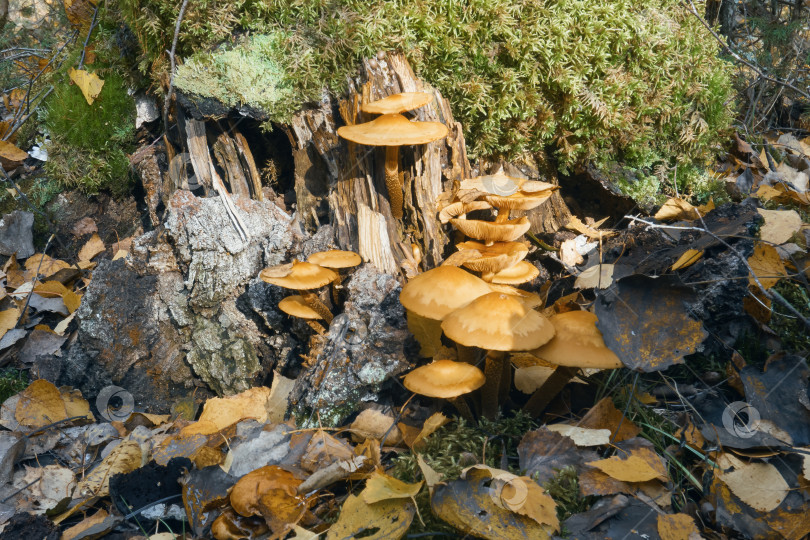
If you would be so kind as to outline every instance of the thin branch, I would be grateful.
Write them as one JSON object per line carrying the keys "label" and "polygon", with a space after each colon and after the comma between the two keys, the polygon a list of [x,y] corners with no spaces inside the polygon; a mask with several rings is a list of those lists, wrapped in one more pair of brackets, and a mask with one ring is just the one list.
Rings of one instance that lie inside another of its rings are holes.
{"label": "thin branch", "polygon": [[88,33],[84,43],[81,56],[78,65],[77,69],[81,70],[83,66],[85,58],[88,45],[93,31],[97,23],[97,18],[99,10],[100,5],[97,5],[95,9]]}
{"label": "thin branch", "polygon": [[170,76],[168,92],[165,98],[163,110],[163,118],[164,129],[167,135],[169,131],[168,120],[168,114],[173,91],[174,78],[176,65],[175,54],[178,41],[181,23],[185,13],[188,4],[188,0],[183,0],[178,16],[175,27],[171,50],[169,51],[170,63]]}
{"label": "thin branch", "polygon": [[802,90],[789,82],[770,76],[763,72],[761,68],[743,58],[742,56],[729,47],[725,41],[714,30],[704,18],[698,12],[692,0],[688,0],[688,4],[682,1],[682,5],[688,9],[703,25],[714,37],[723,48],[727,52],[736,60],[750,68],[763,78],[774,83],[790,89],[807,99],[810,100],[810,93]]}

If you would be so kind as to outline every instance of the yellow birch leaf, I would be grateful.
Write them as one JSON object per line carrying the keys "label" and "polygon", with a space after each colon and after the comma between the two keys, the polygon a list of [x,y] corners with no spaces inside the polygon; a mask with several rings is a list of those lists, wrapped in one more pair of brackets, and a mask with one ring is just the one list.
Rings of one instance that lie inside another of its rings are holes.
{"label": "yellow birch leaf", "polygon": [[97,99],[105,82],[96,75],[85,70],[77,70],[72,67],[69,71],[69,77],[79,88],[87,101],[88,105],[92,105],[96,98]]}
{"label": "yellow birch leaf", "polygon": [[[749,265],[761,284],[766,289],[773,287],[781,278],[786,276],[787,272],[777,250],[772,246],[761,243],[757,243],[754,248],[754,252],[748,260]],[[749,276],[749,285],[757,285],[753,276]]]}
{"label": "yellow birch leaf", "polygon": [[94,233],[81,249],[78,256],[80,261],[89,261],[93,258],[107,249],[97,233]]}
{"label": "yellow birch leaf", "polygon": [[671,270],[673,271],[688,267],[695,263],[703,257],[704,251],[702,250],[689,249],[683,253],[681,257],[673,264]]}
{"label": "yellow birch leaf", "polygon": [[80,496],[91,496],[103,497],[109,495],[109,482],[111,477],[116,474],[128,473],[141,467],[143,463],[143,452],[139,443],[133,440],[124,440],[112,450],[110,454],[80,482],[76,489],[76,494]]}

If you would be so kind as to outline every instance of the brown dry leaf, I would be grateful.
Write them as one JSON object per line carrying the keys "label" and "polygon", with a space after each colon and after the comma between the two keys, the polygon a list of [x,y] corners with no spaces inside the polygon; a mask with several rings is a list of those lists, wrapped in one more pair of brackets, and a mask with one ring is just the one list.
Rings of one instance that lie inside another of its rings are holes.
{"label": "brown dry leaf", "polygon": [[410,311],[406,310],[407,323],[408,329],[413,335],[420,345],[420,356],[426,358],[432,358],[440,351],[442,346],[441,341],[442,332],[440,320],[430,319],[419,315]]}
{"label": "brown dry leaf", "polygon": [[578,479],[580,495],[589,496],[593,495],[602,496],[613,495],[619,493],[626,493],[631,494],[635,491],[631,484],[615,479],[596,469],[586,469],[581,472]]}
{"label": "brown dry leaf", "polygon": [[594,228],[585,224],[575,216],[572,216],[568,223],[564,226],[567,228],[585,235],[592,240],[598,240],[616,235],[619,232],[613,231],[605,231],[597,230],[595,229],[604,222],[606,218],[594,224]]}
{"label": "brown dry leaf", "polygon": [[57,259],[53,259],[45,254],[35,254],[27,259],[25,263],[26,275],[26,281],[34,278],[37,274],[46,278],[65,268],[70,268],[69,264],[63,261]]}
{"label": "brown dry leaf", "polygon": [[153,451],[153,458],[158,465],[166,466],[173,457],[185,457],[190,458],[196,454],[207,442],[207,436],[202,434],[197,433],[185,436],[175,436],[165,440]]}
{"label": "brown dry leaf", "polygon": [[65,306],[71,314],[77,310],[80,305],[81,301],[83,295],[80,295],[72,291],[67,290],[62,297]]}
{"label": "brown dry leaf", "polygon": [[91,0],[63,0],[63,4],[65,9],[66,15],[70,23],[75,26],[82,28],[88,28],[92,21],[96,6]]}
{"label": "brown dry leaf", "polygon": [[337,461],[350,461],[355,455],[352,448],[345,440],[337,438],[322,430],[318,430],[312,436],[308,444],[305,452],[300,461],[301,466],[306,470],[311,473],[328,466]]}
{"label": "brown dry leaf", "polygon": [[70,78],[79,88],[87,101],[88,105],[92,105],[95,100],[99,96],[105,82],[95,74],[84,70],[77,70],[71,67],[68,73]]}
{"label": "brown dry leaf", "polygon": [[702,258],[704,250],[689,249],[681,255],[676,262],[672,265],[671,270],[673,271],[688,267],[692,265]]}
{"label": "brown dry leaf", "polygon": [[303,482],[292,473],[278,466],[271,465],[262,467],[251,472],[239,479],[232,489],[230,495],[231,506],[239,514],[246,517],[255,515],[263,517],[275,535],[282,536],[290,529],[293,524],[297,523],[308,509],[312,501],[305,497],[297,494],[297,488]]}
{"label": "brown dry leaf", "polygon": [[198,422],[188,425],[181,430],[180,435],[188,435],[196,433],[207,434],[214,433],[245,419],[254,419],[261,423],[266,423],[269,413],[268,407],[271,389],[266,387],[255,387],[239,394],[222,398],[212,398],[206,401]]}
{"label": "brown dry leaf", "polygon": [[[754,252],[748,260],[749,265],[758,279],[762,286],[766,289],[773,287],[781,278],[786,276],[787,272],[777,250],[772,246],[762,243],[757,243],[754,248]],[[749,276],[749,284],[756,286],[756,282],[753,276]]]}
{"label": "brown dry leaf", "polygon": [[382,412],[375,409],[365,409],[356,418],[352,423],[350,429],[353,441],[358,442],[369,439],[374,439],[380,441],[385,437],[383,444],[391,446],[395,446],[403,442],[402,434],[399,429],[394,423],[394,418]]}
{"label": "brown dry leaf", "polygon": [[278,371],[274,371],[274,375],[267,401],[267,405],[268,414],[267,421],[274,423],[283,423],[288,407],[288,399],[296,380],[284,377]]}
{"label": "brown dry leaf", "polygon": [[28,153],[20,149],[11,143],[7,141],[0,140],[0,166],[2,166],[4,170],[9,171],[18,166],[28,157]]}
{"label": "brown dry leaf", "polygon": [[102,509],[91,516],[87,517],[77,524],[67,529],[63,532],[60,540],[82,540],[94,538],[99,538],[108,533],[119,523],[119,519],[115,516],[111,516],[104,510]]}
{"label": "brown dry leaf", "polygon": [[360,496],[350,495],[343,504],[339,518],[326,534],[326,540],[342,540],[352,538],[362,538],[372,540],[397,540],[405,535],[415,515],[415,506],[409,499],[390,499],[371,504],[364,502],[362,492]]}
{"label": "brown dry leaf", "polygon": [[0,312],[0,338],[2,338],[7,332],[15,327],[19,318],[20,314],[19,310],[16,308],[13,308],[1,311]]}
{"label": "brown dry leaf", "polygon": [[699,540],[701,536],[693,518],[687,514],[679,513],[668,515],[658,515],[657,522],[658,532],[662,540]]}
{"label": "brown dry leaf", "polygon": [[44,298],[52,298],[63,297],[68,290],[63,284],[57,281],[48,281],[36,284],[33,291]]}
{"label": "brown dry leaf", "polygon": [[697,218],[695,211],[695,207],[686,201],[679,198],[670,198],[664,203],[654,216],[658,221],[669,221],[692,220]]}
{"label": "brown dry leaf", "polygon": [[605,459],[588,462],[586,464],[595,467],[611,477],[618,480],[628,482],[643,482],[655,479],[666,481],[668,477],[666,468],[661,457],[656,454],[651,448],[645,447],[632,448],[629,452],[620,452],[621,456],[615,456]]}
{"label": "brown dry leaf", "polygon": [[109,482],[111,477],[116,474],[122,474],[131,472],[141,467],[145,456],[139,443],[132,440],[124,440],[97,466],[87,474],[77,487],[76,493],[81,496],[92,496],[103,497],[109,495]]}
{"label": "brown dry leaf", "polygon": [[421,481],[414,484],[407,483],[377,471],[375,471],[366,482],[366,486],[361,495],[365,503],[370,505],[385,500],[406,498],[413,499],[420,491],[424,482]]}
{"label": "brown dry leaf", "polygon": [[78,237],[82,236],[86,234],[97,233],[98,231],[96,223],[92,218],[88,217],[84,217],[76,222],[73,226],[72,231],[71,231],[73,235]]}
{"label": "brown dry leaf", "polygon": [[768,512],[777,508],[788,495],[790,487],[774,465],[767,463],[744,463],[738,462],[738,467],[731,471],[717,473],[718,478],[742,501],[756,510]]}
{"label": "brown dry leaf", "polygon": [[30,428],[39,428],[63,420],[68,417],[64,401],[58,388],[48,381],[43,379],[33,381],[20,395],[20,399],[15,410],[15,418],[20,425]]}
{"label": "brown dry leaf", "polygon": [[100,238],[97,233],[94,233],[81,249],[78,255],[79,261],[89,261],[99,254],[104,252],[106,248],[103,242]]}
{"label": "brown dry leaf", "polygon": [[760,208],[756,210],[764,219],[764,223],[760,230],[760,237],[763,242],[779,245],[787,242],[802,226],[802,220],[800,215],[794,210],[765,210]]}
{"label": "brown dry leaf", "polygon": [[749,295],[743,298],[743,307],[746,312],[759,322],[766,324],[770,321],[772,313],[771,305],[772,301],[764,295],[764,294],[756,285],[749,285]]}
{"label": "brown dry leaf", "polygon": [[588,428],[566,424],[553,424],[545,426],[550,430],[561,434],[572,439],[578,447],[584,447],[606,445],[610,443],[611,430],[607,429],[596,429]]}
{"label": "brown dry leaf", "polygon": [[447,417],[438,412],[431,415],[425,422],[421,430],[414,430],[412,435],[410,434],[406,434],[405,430],[401,430],[403,433],[403,438],[407,446],[412,449],[417,449],[423,446],[424,439],[441,427],[450,421]]}
{"label": "brown dry leaf", "polygon": [[6,286],[10,288],[15,289],[23,285],[27,281],[17,261],[15,256],[12,255],[5,263],[2,270],[6,275]]}
{"label": "brown dry leaf", "polygon": [[592,288],[605,289],[609,287],[613,282],[614,264],[597,264],[581,272],[575,281],[574,287],[581,289],[588,289]]}

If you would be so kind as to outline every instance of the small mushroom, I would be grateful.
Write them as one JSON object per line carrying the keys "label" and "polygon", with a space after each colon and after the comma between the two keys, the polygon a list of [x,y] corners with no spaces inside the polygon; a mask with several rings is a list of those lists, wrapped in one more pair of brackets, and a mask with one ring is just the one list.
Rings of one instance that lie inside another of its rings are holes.
{"label": "small mushroom", "polygon": [[523,242],[496,242],[488,246],[484,243],[472,241],[464,241],[455,246],[460,250],[476,250],[481,256],[467,260],[461,264],[471,270],[483,273],[481,278],[490,283],[495,274],[514,266],[524,259],[528,253],[528,248]]}
{"label": "small mushroom", "polygon": [[439,212],[439,219],[442,224],[448,223],[451,219],[463,216],[470,212],[477,210],[483,210],[493,208],[490,204],[485,201],[474,201],[467,203],[459,201],[446,206]]}
{"label": "small mushroom", "polygon": [[433,98],[432,94],[421,92],[404,92],[396,94],[390,95],[382,99],[367,103],[361,107],[361,111],[372,114],[388,114],[401,113],[419,108],[432,102]]}
{"label": "small mushroom", "polygon": [[357,266],[362,263],[361,257],[355,252],[343,250],[329,250],[312,254],[306,261],[314,264],[337,271],[338,278],[332,282],[332,298],[334,303],[338,305],[338,290],[341,289],[346,270]]}
{"label": "small mushroom", "polygon": [[457,362],[445,359],[441,359],[415,369],[406,375],[403,381],[404,386],[412,392],[425,396],[450,400],[462,415],[472,420],[472,413],[462,396],[479,388],[485,383],[485,377],[479,368],[464,362]]}
{"label": "small mushroom", "polygon": [[555,335],[551,340],[539,348],[532,350],[531,354],[542,360],[558,366],[551,378],[535,392],[524,406],[524,410],[535,416],[539,415],[545,407],[576,374],[579,368],[616,369],[624,365],[615,353],[606,347],[601,333],[596,326],[597,316],[587,311],[570,311],[551,316],[549,320],[555,329]]}
{"label": "small mushroom", "polygon": [[277,267],[273,267],[262,270],[259,277],[264,281],[288,289],[301,291],[301,296],[311,308],[319,313],[329,325],[333,317],[331,312],[312,291],[328,284],[337,279],[338,275],[333,271],[315,264],[304,262],[294,261],[287,275],[278,275]]}
{"label": "small mushroom", "polygon": [[495,242],[511,242],[516,240],[529,230],[531,224],[526,216],[501,222],[490,222],[479,220],[471,220],[454,218],[450,220],[453,226],[467,236],[475,239],[484,241],[487,245],[491,245]]}
{"label": "small mushroom", "polygon": [[507,362],[505,352],[514,351],[523,351],[535,349],[551,340],[554,335],[554,326],[541,314],[529,308],[515,296],[496,292],[492,292],[479,297],[463,307],[452,312],[444,318],[441,326],[446,336],[455,342],[466,346],[477,347],[490,351],[487,355],[484,370],[487,380],[483,390],[482,403],[484,414],[493,417],[497,409],[502,382],[507,391],[510,385],[511,365]]}
{"label": "small mushroom", "polygon": [[[403,187],[399,175],[399,147],[405,145],[413,145],[426,144],[446,137],[449,129],[444,124],[437,122],[412,122],[399,112],[387,113],[367,123],[340,127],[337,132],[339,136],[351,142],[372,146],[382,146],[386,147],[385,162],[385,176],[386,186],[388,190],[392,216],[398,219],[402,217],[403,197]],[[394,108],[382,108],[378,106],[383,100],[364,105],[361,109],[365,112],[372,112]]]}
{"label": "small mushroom", "polygon": [[482,276],[485,280],[496,284],[513,285],[517,285],[531,281],[537,277],[540,273],[539,269],[527,261],[523,260],[513,265],[490,276]]}
{"label": "small mushroom", "polygon": [[325,331],[323,326],[316,321],[325,318],[308,304],[302,295],[293,295],[284,298],[279,302],[278,307],[281,311],[293,317],[303,319],[313,330],[322,335]]}

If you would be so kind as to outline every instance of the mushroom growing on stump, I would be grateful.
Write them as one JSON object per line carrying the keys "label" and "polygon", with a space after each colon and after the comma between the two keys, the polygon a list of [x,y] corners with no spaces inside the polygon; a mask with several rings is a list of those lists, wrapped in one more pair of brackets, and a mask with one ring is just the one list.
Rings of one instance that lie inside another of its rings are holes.
{"label": "mushroom growing on stump", "polygon": [[508,285],[517,285],[529,282],[536,278],[540,273],[539,269],[527,261],[521,261],[516,264],[511,266],[496,273],[491,276],[482,276],[490,278],[487,281],[497,284]]}
{"label": "mushroom growing on stump", "polygon": [[412,392],[429,397],[448,399],[464,417],[471,421],[474,419],[471,410],[462,396],[479,388],[485,383],[485,377],[479,368],[464,362],[456,362],[445,359],[441,359],[417,368],[406,375],[403,381],[404,386]]}
{"label": "mushroom growing on stump", "polygon": [[450,220],[453,226],[467,236],[479,240],[483,241],[489,246],[496,242],[514,242],[530,229],[532,223],[524,216],[516,219],[499,222],[489,222],[481,220],[471,220],[455,218]]}
{"label": "mushroom growing on stump", "polygon": [[555,371],[542,387],[537,389],[522,409],[536,418],[542,411],[568,382],[575,376],[579,368],[614,369],[624,366],[616,354],[606,347],[601,333],[596,326],[597,316],[587,311],[571,311],[551,316],[549,320],[555,329],[555,334],[552,340],[530,353],[536,357],[558,366]]}
{"label": "mushroom growing on stump", "polygon": [[337,271],[338,276],[336,280],[332,282],[332,298],[334,303],[338,304],[338,291],[342,286],[342,282],[345,276],[345,269],[356,267],[362,263],[361,257],[355,252],[343,250],[329,250],[327,251],[314,253],[308,257],[307,262]]}
{"label": "mushroom growing on stump", "polygon": [[424,356],[433,356],[441,336],[441,320],[451,312],[466,305],[480,296],[491,292],[491,288],[481,279],[459,268],[451,266],[440,266],[413,277],[404,285],[400,294],[400,302],[407,311],[408,325],[412,333],[420,339]]}
{"label": "mushroom growing on stump", "polygon": [[307,305],[321,315],[328,325],[333,317],[331,311],[321,301],[313,291],[326,285],[338,278],[337,274],[333,271],[311,263],[294,261],[289,269],[284,265],[281,271],[276,267],[267,268],[261,271],[260,278],[264,281],[288,289],[301,291],[301,295]]}
{"label": "mushroom growing on stump", "polygon": [[412,93],[394,95],[362,106],[361,111],[369,113],[378,113],[383,115],[367,123],[340,127],[336,133],[341,137],[352,142],[365,145],[385,147],[385,181],[389,196],[392,216],[397,219],[403,218],[403,186],[399,174],[399,146],[425,144],[447,137],[448,129],[444,124],[437,122],[412,122],[400,113],[420,107],[428,103],[433,99],[433,95],[416,92]]}
{"label": "mushroom growing on stump", "polygon": [[293,317],[303,319],[313,330],[319,334],[325,334],[325,329],[317,320],[325,318],[309,305],[302,295],[293,295],[284,298],[279,302],[278,307],[281,311]]}
{"label": "mushroom growing on stump", "polygon": [[485,369],[486,382],[482,393],[482,406],[484,414],[491,418],[496,414],[501,383],[511,385],[510,376],[511,365],[506,359],[505,352],[533,350],[539,347],[551,340],[555,332],[554,327],[543,315],[529,308],[515,296],[496,292],[492,292],[479,297],[463,307],[452,312],[443,319],[441,326],[446,336],[455,342],[463,345],[477,347],[489,351],[486,358]]}
{"label": "mushroom growing on stump", "polygon": [[523,260],[528,253],[528,248],[523,242],[498,242],[488,246],[484,243],[472,241],[464,241],[455,246],[460,250],[473,250],[479,252],[480,256],[476,258],[466,260],[462,265],[467,268],[480,273],[483,280],[492,283],[492,278],[498,273],[514,266]]}

